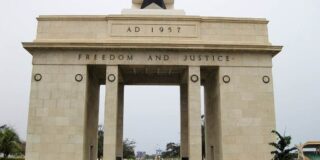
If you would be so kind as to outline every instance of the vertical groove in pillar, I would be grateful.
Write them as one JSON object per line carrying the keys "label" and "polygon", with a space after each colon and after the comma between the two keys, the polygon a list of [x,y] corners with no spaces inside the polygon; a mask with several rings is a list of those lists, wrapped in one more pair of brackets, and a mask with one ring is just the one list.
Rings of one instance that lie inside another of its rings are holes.
{"label": "vertical groove in pillar", "polygon": [[[188,81],[187,79],[188,85],[188,125],[189,132],[188,136],[189,142],[188,148],[189,152],[189,159],[192,160],[200,160],[202,159],[202,155],[201,130],[201,105],[200,84],[201,86],[200,80],[201,82],[200,73],[200,67],[198,66],[189,66],[188,69]],[[190,78],[195,76],[199,76],[197,81],[192,81]]]}
{"label": "vertical groove in pillar", "polygon": [[181,122],[180,131],[180,150],[181,158],[185,158],[189,156],[188,153],[188,87],[186,83],[180,85],[180,124]]}
{"label": "vertical groove in pillar", "polygon": [[220,118],[220,110],[219,99],[220,95],[219,84],[219,76],[216,70],[210,69],[209,71],[208,69],[205,79],[204,90],[205,88],[205,141],[206,147],[205,145],[206,155],[206,160],[214,160],[221,159],[220,154],[221,147],[220,138],[221,140],[220,134],[221,130],[220,125],[221,121]]}
{"label": "vertical groove in pillar", "polygon": [[118,117],[117,126],[117,146],[116,150],[117,154],[117,157],[119,157],[123,158],[123,114],[124,108],[123,104],[124,98],[124,86],[123,84],[119,84],[118,89]]}
{"label": "vertical groove in pillar", "polygon": [[99,110],[99,91],[100,87],[98,79],[94,75],[92,68],[88,68],[87,81],[86,102],[86,110],[85,115],[86,113],[85,128],[85,159],[92,160],[93,160],[97,159],[98,145],[98,134]]}
{"label": "vertical groove in pillar", "polygon": [[115,160],[116,158],[117,131],[117,127],[118,105],[118,66],[107,66],[106,71],[106,88],[105,109],[105,124],[104,145],[104,160]]}

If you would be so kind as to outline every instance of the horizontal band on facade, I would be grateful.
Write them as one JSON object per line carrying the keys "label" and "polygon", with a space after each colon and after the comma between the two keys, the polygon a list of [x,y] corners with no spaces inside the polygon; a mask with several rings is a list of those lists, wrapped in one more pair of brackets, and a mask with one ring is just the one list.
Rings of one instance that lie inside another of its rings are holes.
{"label": "horizontal band on facade", "polygon": [[81,43],[69,42],[71,43],[66,42],[62,43],[52,42],[23,42],[23,46],[26,50],[30,51],[38,49],[52,48],[67,49],[131,49],[129,50],[136,49],[162,49],[185,50],[202,50],[225,51],[229,52],[236,51],[250,51],[257,52],[266,53],[274,55],[278,54],[282,50],[283,46],[260,45],[240,45],[218,44],[185,44],[181,43],[181,44],[157,43]]}

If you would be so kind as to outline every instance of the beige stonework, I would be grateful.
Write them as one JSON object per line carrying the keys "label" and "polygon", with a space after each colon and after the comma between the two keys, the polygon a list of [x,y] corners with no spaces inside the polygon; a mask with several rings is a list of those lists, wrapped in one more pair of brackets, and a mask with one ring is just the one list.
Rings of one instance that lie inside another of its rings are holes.
{"label": "beige stonework", "polygon": [[[148,15],[111,15],[109,16],[42,16],[38,17],[38,27],[37,36],[34,42],[56,42],[54,43],[73,42],[81,43],[83,42],[111,44],[122,43],[124,48],[127,43],[147,43],[182,44],[212,44],[253,45],[261,45],[270,46],[268,39],[268,32],[267,27],[268,21],[264,19],[234,18],[211,17],[189,16],[174,16],[156,15],[152,16]],[[140,27],[139,32],[136,32],[135,27]],[[119,35],[119,33],[126,34],[129,36]],[[191,36],[184,34],[190,32]],[[195,37],[194,31],[198,33]],[[131,28],[131,32],[127,29]],[[196,27],[189,27],[190,25]],[[152,32],[152,25],[154,33]]]}
{"label": "beige stonework", "polygon": [[[187,76],[188,94],[188,152],[190,160],[198,160],[202,159],[202,152],[201,148],[202,144],[201,137],[201,101],[200,88],[201,84],[200,79],[200,67],[198,66],[192,66],[188,67],[187,72],[188,78]],[[197,81],[193,81],[193,77],[197,77],[198,79]]]}
{"label": "beige stonework", "polygon": [[[119,78],[118,79],[119,71],[118,66],[107,66],[106,75],[107,75],[106,82],[106,98],[105,103],[106,101],[105,116],[105,124],[104,145],[104,160],[109,160],[114,159],[117,155],[117,140],[119,135],[117,134],[118,118],[119,114],[118,111],[118,104],[119,86],[118,82]],[[109,79],[112,75],[114,81],[110,81]]]}
{"label": "beige stonework", "polygon": [[[275,119],[273,94],[272,75],[271,68],[259,68],[237,67],[219,67],[219,77],[223,77],[225,75],[229,75],[231,78],[230,84],[226,84],[220,81],[221,84],[219,88],[220,96],[219,100],[220,104],[219,111],[220,109],[221,133],[221,143],[223,152],[221,156],[225,160],[261,159],[271,159],[270,151],[272,148],[267,144],[273,140],[269,132],[275,128]],[[261,77],[266,76],[270,77],[270,82],[266,84]]]}
{"label": "beige stonework", "polygon": [[[87,128],[85,128],[86,112],[87,104],[86,106],[87,83],[87,71],[85,65],[67,65],[63,66],[53,65],[35,65],[33,68],[33,75],[40,73],[43,75],[41,81],[32,80],[28,125],[27,148],[26,159],[33,160],[42,160],[71,159],[85,159],[84,154],[85,150],[86,132]],[[74,79],[74,75],[79,73],[83,75],[83,82],[76,82]]]}
{"label": "beige stonework", "polygon": [[33,42],[26,42],[22,44],[33,56],[33,66],[29,113],[26,160],[95,160],[97,153],[97,136],[99,108],[99,91],[100,85],[106,84],[105,121],[104,160],[114,160],[123,158],[123,98],[125,85],[176,85],[181,87],[181,157],[193,160],[201,160],[202,156],[201,133],[201,107],[200,89],[202,84],[205,91],[205,120],[206,160],[270,160],[270,148],[267,144],[273,139],[269,132],[275,128],[275,120],[272,75],[272,58],[281,51],[282,47],[272,45],[268,39],[267,19],[188,16],[173,7],[173,1],[167,0],[168,10],[155,9],[137,10],[140,0],[133,0],[133,8],[125,11],[122,15],[94,16],[38,16],[38,28],[36,37]]}

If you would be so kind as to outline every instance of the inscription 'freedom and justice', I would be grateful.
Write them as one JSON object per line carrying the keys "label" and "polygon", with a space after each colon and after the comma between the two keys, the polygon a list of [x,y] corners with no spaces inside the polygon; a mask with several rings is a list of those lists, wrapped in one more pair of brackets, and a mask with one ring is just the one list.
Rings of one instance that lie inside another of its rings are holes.
{"label": "inscription 'freedom and justice'", "polygon": [[[95,61],[134,61],[136,57],[132,54],[78,54],[78,60]],[[181,60],[185,62],[190,62],[194,61],[201,62],[210,62],[208,61],[217,62],[227,62],[233,60],[229,55],[224,55],[204,54],[199,55],[189,54],[185,54],[187,55],[179,56],[179,60]],[[147,61],[163,61],[163,62],[172,60],[171,55],[165,54],[159,54],[155,55],[147,55],[142,57]],[[138,60],[141,60],[140,56]]]}

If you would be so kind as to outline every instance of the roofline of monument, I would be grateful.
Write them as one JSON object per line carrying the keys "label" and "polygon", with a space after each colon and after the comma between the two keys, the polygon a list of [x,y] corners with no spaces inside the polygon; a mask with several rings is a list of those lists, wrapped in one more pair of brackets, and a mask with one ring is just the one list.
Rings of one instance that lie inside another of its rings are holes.
{"label": "roofline of monument", "polygon": [[227,17],[219,17],[197,16],[183,16],[159,15],[41,15],[36,19],[39,21],[97,21],[118,20],[122,20],[122,19],[126,20],[130,19],[131,20],[161,20],[165,19],[167,21],[174,21],[178,20],[187,21],[211,22],[218,22],[239,23],[243,23],[264,24],[268,24],[269,22],[267,19],[263,18],[249,18]]}
{"label": "roofline of monument", "polygon": [[158,43],[148,43],[150,44],[142,43],[82,43],[78,43],[70,42],[72,43],[42,42],[23,42],[23,47],[32,54],[32,51],[37,50],[41,50],[49,48],[52,49],[131,49],[129,50],[138,49],[159,49],[182,50],[188,50],[209,51],[207,50],[214,51],[221,51],[232,52],[237,51],[258,52],[271,54],[274,56],[278,54],[282,50],[283,46],[263,45],[250,45],[245,44],[241,45],[227,44],[180,44]]}

